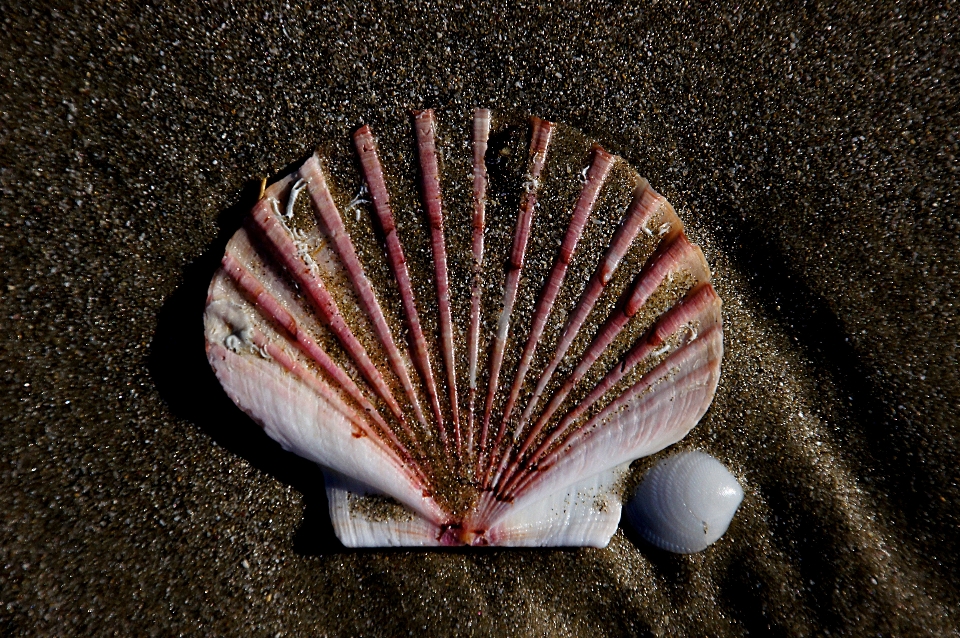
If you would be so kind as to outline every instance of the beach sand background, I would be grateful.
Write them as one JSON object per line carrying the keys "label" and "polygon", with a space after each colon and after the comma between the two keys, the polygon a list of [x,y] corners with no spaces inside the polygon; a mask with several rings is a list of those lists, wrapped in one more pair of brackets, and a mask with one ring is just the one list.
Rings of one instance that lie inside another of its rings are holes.
{"label": "beach sand background", "polygon": [[[516,635],[520,636],[719,635],[956,635],[958,622],[960,548],[958,316],[960,273],[957,8],[949,3],[779,3],[766,6],[669,2],[441,4],[210,3],[197,7],[89,2],[6,8],[0,17],[0,223],[0,513],[0,633],[7,635]],[[717,399],[699,426],[679,445],[633,465],[637,475],[674,449],[705,449],[729,465],[747,495],[726,536],[700,555],[666,555],[620,529],[606,549],[495,551],[347,551],[332,536],[319,469],[281,451],[224,396],[204,359],[201,319],[205,290],[228,238],[256,197],[260,176],[276,176],[327,136],[411,107],[463,108],[477,105],[533,114],[574,125],[629,161],[670,199],[713,268],[724,307],[726,354]]]}

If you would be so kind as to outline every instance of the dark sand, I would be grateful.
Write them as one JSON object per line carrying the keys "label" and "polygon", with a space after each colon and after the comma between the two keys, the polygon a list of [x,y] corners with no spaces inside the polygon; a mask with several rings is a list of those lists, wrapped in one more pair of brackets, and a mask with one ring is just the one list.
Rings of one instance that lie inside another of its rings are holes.
{"label": "dark sand", "polygon": [[[130,6],[119,11],[112,2],[27,11],[7,5],[0,17],[2,227],[0,445],[0,633],[11,635],[742,635],[950,635],[960,622],[958,292],[958,15],[925,2],[863,10],[861,3],[750,8],[655,2],[631,10],[594,3],[555,6],[515,3],[489,7],[329,8],[310,3],[213,5],[202,10]],[[669,556],[619,530],[608,548],[560,551],[345,551],[331,534],[319,469],[281,451],[226,399],[204,361],[200,318],[208,279],[253,195],[249,184],[306,155],[325,132],[353,127],[383,109],[480,105],[531,113],[577,126],[629,160],[670,198],[712,265],[725,308],[727,354],[717,399],[699,427],[677,447],[706,449],[726,462],[745,485],[746,498],[726,537],[701,555]]]}

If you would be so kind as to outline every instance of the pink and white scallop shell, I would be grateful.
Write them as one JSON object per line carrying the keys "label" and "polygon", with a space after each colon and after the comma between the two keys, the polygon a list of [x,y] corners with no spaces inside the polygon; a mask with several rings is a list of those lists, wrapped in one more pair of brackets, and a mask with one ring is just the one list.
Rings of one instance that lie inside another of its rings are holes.
{"label": "pink and white scallop shell", "polygon": [[619,523],[624,477],[630,462],[682,439],[710,406],[718,382],[723,347],[720,307],[702,251],[688,240],[673,207],[630,167],[569,127],[537,119],[517,120],[480,109],[465,115],[417,112],[381,137],[365,125],[328,154],[315,154],[296,170],[268,187],[230,243],[210,286],[204,318],[207,356],[227,394],[285,448],[324,467],[332,521],[338,537],[346,546],[605,546]]}

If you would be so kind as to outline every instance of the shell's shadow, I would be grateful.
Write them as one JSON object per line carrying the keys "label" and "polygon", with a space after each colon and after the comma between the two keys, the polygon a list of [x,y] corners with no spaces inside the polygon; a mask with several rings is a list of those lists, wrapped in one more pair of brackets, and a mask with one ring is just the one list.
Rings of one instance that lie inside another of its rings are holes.
{"label": "shell's shadow", "polygon": [[182,283],[165,301],[158,314],[157,325],[149,353],[148,368],[161,396],[175,415],[193,423],[223,448],[247,460],[252,466],[300,492],[305,502],[304,518],[293,541],[295,551],[305,555],[319,555],[346,551],[335,535],[330,520],[322,470],[313,463],[285,451],[231,401],[222,389],[205,357],[202,317],[209,283],[221,260],[227,241],[239,227],[259,195],[260,183],[249,183],[238,194],[236,204],[223,211],[218,218],[220,232],[209,248],[185,269]]}

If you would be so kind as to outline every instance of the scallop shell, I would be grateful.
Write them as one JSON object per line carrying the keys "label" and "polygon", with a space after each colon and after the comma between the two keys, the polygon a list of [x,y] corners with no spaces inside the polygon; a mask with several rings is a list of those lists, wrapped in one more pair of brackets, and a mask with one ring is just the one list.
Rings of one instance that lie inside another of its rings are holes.
{"label": "scallop shell", "polygon": [[647,473],[626,507],[626,515],[631,524],[645,540],[662,549],[677,553],[693,553],[701,551],[718,540],[726,531],[744,496],[743,488],[722,463],[708,454],[697,450],[676,455],[661,461]]}
{"label": "scallop shell", "polygon": [[720,307],[702,251],[688,241],[673,207],[627,164],[568,127],[537,119],[510,119],[480,108],[471,114],[415,112],[409,122],[383,127],[380,140],[365,125],[268,187],[231,241],[210,286],[205,318],[207,356],[227,394],[285,448],[323,466],[335,532],[346,546],[421,545],[604,546],[619,523],[623,475],[632,460],[655,452],[683,438],[709,407],[719,378],[722,343]]}

